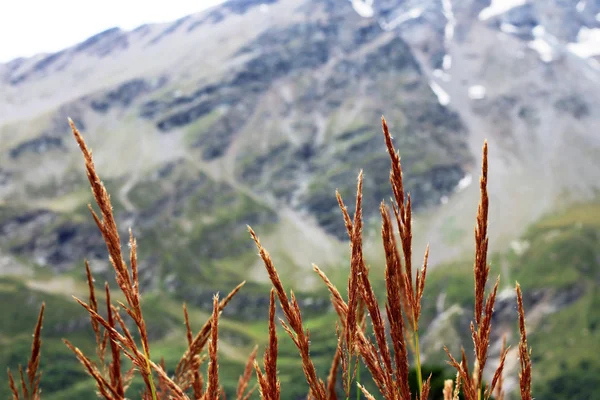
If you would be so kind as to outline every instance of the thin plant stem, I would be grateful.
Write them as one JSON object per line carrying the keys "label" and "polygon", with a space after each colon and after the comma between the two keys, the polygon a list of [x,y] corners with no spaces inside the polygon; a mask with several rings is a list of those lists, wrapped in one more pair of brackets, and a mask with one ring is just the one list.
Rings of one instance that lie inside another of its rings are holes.
{"label": "thin plant stem", "polygon": [[[347,384],[346,385],[347,391],[347,395],[346,400],[350,400],[351,384],[352,379],[351,377],[352,375],[350,367],[348,367],[346,373],[346,380]],[[352,365],[352,357],[353,359],[352,353],[349,353],[348,364],[349,366]]]}
{"label": "thin plant stem", "polygon": [[153,377],[149,359],[148,352],[144,343],[142,341],[142,345],[144,352],[146,364],[148,377],[150,385],[152,398],[153,400],[157,400],[156,388],[155,385]]}
{"label": "thin plant stem", "polygon": [[422,378],[421,363],[420,356],[419,337],[418,330],[415,330],[414,333],[415,340],[415,344],[416,366],[417,380],[419,391],[419,399],[421,395],[423,388]]}
{"label": "thin plant stem", "polygon": [[[356,380],[357,383],[360,383],[360,359],[358,363],[357,362]],[[361,396],[361,391],[360,391],[357,386],[356,396],[356,400],[360,400]]]}

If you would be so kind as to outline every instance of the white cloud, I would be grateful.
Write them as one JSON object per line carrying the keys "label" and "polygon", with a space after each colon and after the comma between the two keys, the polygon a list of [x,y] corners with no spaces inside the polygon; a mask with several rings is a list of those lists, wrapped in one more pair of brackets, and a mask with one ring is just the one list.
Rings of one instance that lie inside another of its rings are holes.
{"label": "white cloud", "polygon": [[0,2],[0,62],[6,62],[18,57],[28,57],[39,53],[54,52],[82,41],[95,34],[112,27],[116,26],[129,30],[146,23],[161,22],[168,22],[224,2],[224,0],[171,0],[167,2],[156,2],[136,0],[106,0],[93,2],[77,0],[15,0]]}

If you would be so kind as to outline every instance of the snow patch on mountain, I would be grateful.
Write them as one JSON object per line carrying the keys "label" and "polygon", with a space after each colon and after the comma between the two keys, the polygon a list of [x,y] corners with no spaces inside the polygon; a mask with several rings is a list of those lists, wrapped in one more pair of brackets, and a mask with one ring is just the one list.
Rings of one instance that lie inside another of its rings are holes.
{"label": "snow patch on mountain", "polygon": [[518,33],[519,31],[518,27],[508,23],[502,23],[500,26],[500,30],[505,33]]}
{"label": "snow patch on mountain", "polygon": [[472,85],[474,86],[470,86],[468,90],[468,94],[470,99],[479,100],[485,98],[486,94],[486,89],[484,86],[480,85]]}
{"label": "snow patch on mountain", "polygon": [[351,0],[352,5],[354,9],[361,17],[366,18],[370,18],[374,16],[374,10],[373,6],[374,0]]}
{"label": "snow patch on mountain", "polygon": [[534,40],[528,42],[528,47],[534,50],[539,54],[542,61],[546,63],[552,62],[555,56],[555,52],[554,48],[550,42],[550,40],[555,39],[550,35],[548,34],[543,26],[537,25],[532,31],[533,37],[534,35]]}
{"label": "snow patch on mountain", "polygon": [[423,13],[423,8],[414,8],[406,12],[400,14],[391,21],[387,22],[380,19],[380,25],[382,29],[388,31],[394,29],[403,23],[413,19],[419,18]]}
{"label": "snow patch on mountain", "polygon": [[452,4],[451,0],[442,0],[443,13],[447,21],[445,28],[445,42],[449,41],[453,39],[456,23],[456,19],[454,15]]}
{"label": "snow patch on mountain", "polygon": [[580,28],[577,38],[577,42],[569,43],[567,45],[567,49],[576,55],[582,58],[586,58],[598,55],[600,55],[600,29],[598,28],[591,29],[584,26]]}
{"label": "snow patch on mountain", "polygon": [[460,180],[455,188],[456,192],[459,192],[465,189],[471,185],[473,181],[473,177],[471,174],[467,174]]}
{"label": "snow patch on mountain", "polygon": [[479,19],[483,21],[487,20],[498,15],[500,15],[512,9],[523,5],[527,3],[527,0],[492,0],[491,4],[487,7],[482,10],[479,14]]}
{"label": "snow patch on mountain", "polygon": [[450,102],[450,95],[436,82],[432,80],[431,82],[430,80],[430,87],[437,97],[439,102],[442,106],[447,106]]}

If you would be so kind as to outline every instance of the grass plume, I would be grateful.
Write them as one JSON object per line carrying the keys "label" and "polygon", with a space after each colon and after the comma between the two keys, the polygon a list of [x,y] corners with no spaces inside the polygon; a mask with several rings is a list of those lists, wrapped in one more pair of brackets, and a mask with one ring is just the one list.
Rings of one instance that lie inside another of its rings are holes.
{"label": "grass plume", "polygon": [[[341,371],[344,391],[348,399],[351,387],[368,399],[376,399],[363,380],[370,378],[384,400],[428,399],[432,386],[431,377],[422,377],[419,327],[428,266],[429,246],[425,247],[422,266],[414,271],[412,263],[412,208],[410,194],[405,193],[399,152],[395,148],[386,120],[382,118],[382,130],[390,161],[390,184],[394,198],[380,203],[381,233],[385,263],[385,303],[381,304],[372,285],[363,252],[363,172],[358,173],[354,215],[351,217],[340,194],[336,195],[350,243],[350,263],[345,298],[322,270],[314,264],[313,269],[329,291],[332,305],[337,314],[337,347],[328,371],[318,371],[310,352],[310,332],[305,327],[298,301],[293,291],[287,292],[271,257],[252,228],[248,227],[271,282],[268,318],[268,341],[265,348],[262,369],[256,359],[258,346],[251,352],[238,382],[236,394],[237,400],[247,400],[255,392],[264,400],[280,400],[281,384],[277,371],[278,343],[276,324],[276,301],[280,304],[283,317],[280,322],[298,350],[309,391],[308,398],[319,400],[337,400],[336,384]],[[211,400],[224,399],[224,390],[220,383],[218,350],[220,314],[245,283],[238,285],[222,300],[214,295],[211,315],[197,333],[193,334],[187,307],[183,306],[187,347],[170,376],[164,361],[157,363],[152,360],[146,322],[142,309],[137,257],[137,241],[129,229],[129,255],[124,255],[109,195],[95,169],[91,152],[73,122],[69,120],[75,138],[82,152],[92,193],[100,211],[99,215],[89,206],[93,218],[105,241],[110,263],[125,301],[113,303],[109,286],[105,283],[106,316],[101,315],[90,265],[85,262],[89,295],[87,302],[74,298],[87,311],[95,337],[97,363],[66,339],[65,343],[95,382],[99,396],[109,400],[124,399],[135,373],[142,378],[145,388],[141,396],[145,399],[192,399]],[[486,296],[490,268],[487,260],[489,199],[487,190],[488,170],[488,148],[486,142],[483,147],[479,202],[475,230],[475,257],[473,268],[475,298],[473,319],[470,329],[475,351],[474,364],[470,370],[464,348],[458,361],[447,350],[450,364],[457,370],[456,380],[446,380],[442,394],[445,400],[458,400],[460,393],[468,400],[490,399],[493,393],[498,400],[504,398],[503,375],[508,349],[504,340],[498,366],[489,385],[483,385],[483,371],[487,363],[494,308],[499,282],[499,278]],[[20,383],[8,370],[8,385],[14,399],[39,399],[41,334],[44,309],[42,305],[34,333],[31,355],[26,370],[19,368]],[[519,350],[521,369],[519,375],[521,399],[531,400],[531,360],[527,340],[521,287],[517,284],[520,339]],[[412,388],[409,381],[410,352],[412,347],[418,384]],[[133,367],[123,372],[122,356],[130,361]],[[358,368],[360,358],[369,373],[361,375]],[[199,368],[206,359],[208,366],[204,375]],[[367,333],[367,320],[371,322],[372,332]],[[253,369],[256,376],[256,386],[252,387]],[[109,347],[111,361],[107,362]]]}

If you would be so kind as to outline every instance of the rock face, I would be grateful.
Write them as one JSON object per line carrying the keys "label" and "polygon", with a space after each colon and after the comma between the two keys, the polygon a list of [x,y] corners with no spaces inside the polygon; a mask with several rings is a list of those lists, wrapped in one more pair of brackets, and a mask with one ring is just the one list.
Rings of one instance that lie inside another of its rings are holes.
{"label": "rock face", "polygon": [[[245,223],[273,234],[276,250],[290,258],[293,266],[311,261],[335,264],[343,261],[345,230],[335,198],[336,188],[351,206],[359,169],[364,169],[365,217],[376,217],[380,200],[389,198],[388,160],[378,122],[385,114],[402,157],[405,185],[417,214],[415,226],[416,247],[431,241],[433,265],[471,247],[472,207],[461,206],[459,193],[465,190],[476,199],[478,186],[473,184],[484,138],[490,142],[490,192],[493,199],[491,248],[523,231],[527,224],[553,208],[567,189],[575,201],[593,195],[600,181],[599,138],[592,133],[598,117],[600,70],[594,45],[600,27],[598,2],[524,1],[508,5],[482,0],[375,1],[315,0],[233,0],[205,12],[165,24],[143,26],[130,32],[112,28],[60,53],[15,60],[0,67],[0,209],[7,209],[1,250],[48,264],[57,270],[67,270],[83,257],[102,254],[102,242],[85,220],[85,204],[89,201],[80,156],[69,134],[66,117],[73,118],[95,151],[96,165],[109,186],[118,217],[137,226],[141,246],[148,254],[144,262],[146,285],[173,291],[199,284],[184,277],[199,271],[209,278],[207,286],[236,280],[245,273],[227,268],[220,282],[211,271],[246,259],[254,252],[245,232]],[[30,222],[16,223],[26,216],[40,214]],[[447,237],[449,217],[453,219],[452,238]],[[199,261],[192,271],[180,265]],[[301,242],[312,251],[299,251]],[[38,236],[24,240],[34,230]]]}

